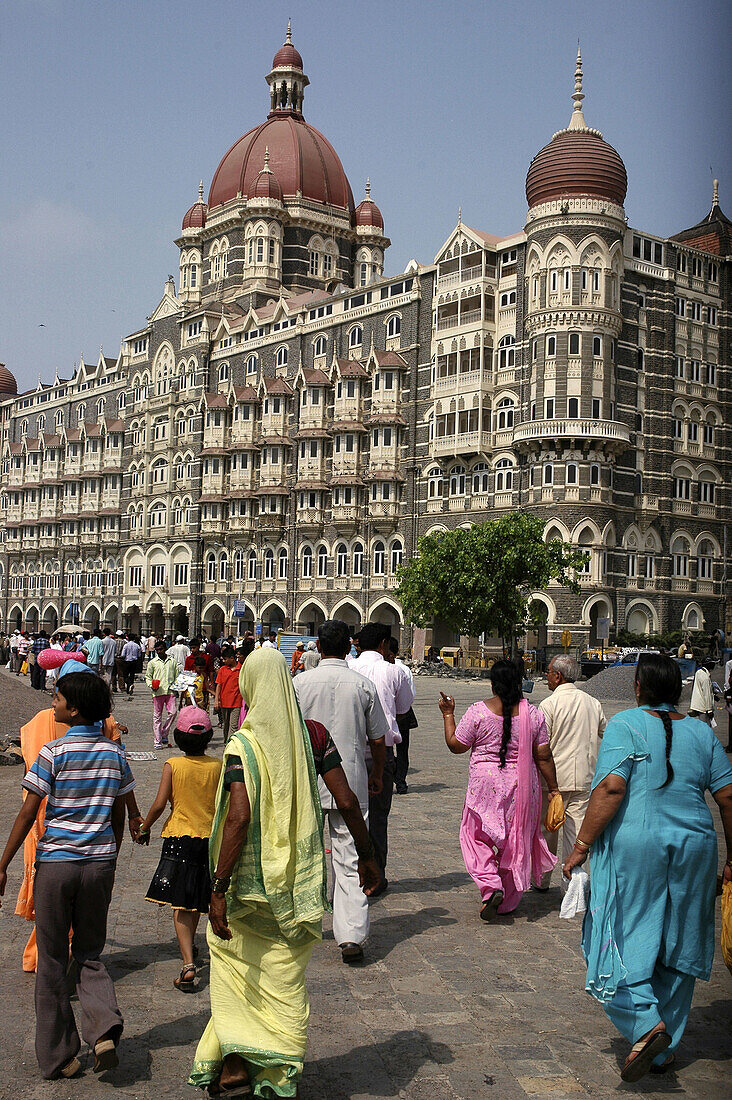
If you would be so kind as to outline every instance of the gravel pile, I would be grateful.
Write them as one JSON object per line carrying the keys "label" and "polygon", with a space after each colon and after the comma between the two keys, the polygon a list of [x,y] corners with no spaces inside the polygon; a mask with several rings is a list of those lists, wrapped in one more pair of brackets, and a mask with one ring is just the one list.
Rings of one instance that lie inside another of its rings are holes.
{"label": "gravel pile", "polygon": [[[635,706],[635,665],[622,665],[608,668],[596,674],[585,683],[578,685],[592,697],[600,701],[627,701],[627,707]],[[679,706],[681,713],[688,711],[691,692],[691,684],[684,686]]]}

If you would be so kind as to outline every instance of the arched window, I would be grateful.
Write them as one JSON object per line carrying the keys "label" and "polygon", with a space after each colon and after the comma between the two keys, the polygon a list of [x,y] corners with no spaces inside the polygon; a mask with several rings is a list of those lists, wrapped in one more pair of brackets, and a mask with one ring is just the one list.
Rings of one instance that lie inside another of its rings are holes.
{"label": "arched window", "polygon": [[451,468],[449,476],[449,492],[451,497],[464,496],[466,492],[466,474],[465,467],[461,465],[456,465]]}
{"label": "arched window", "polygon": [[256,374],[258,366],[258,356],[254,354],[248,357],[246,361],[246,371],[247,375]]}
{"label": "arched window", "polygon": [[509,334],[505,336],[499,341],[498,348],[498,363],[499,369],[509,368],[515,366],[515,337]]}
{"label": "arched window", "polygon": [[364,570],[364,550],[363,546],[359,541],[354,545],[353,552],[352,575],[355,576],[363,576]]}
{"label": "arched window", "polygon": [[578,356],[580,353],[580,333],[576,332],[570,332],[568,340],[568,354],[571,356]]}
{"label": "arched window", "polygon": [[386,325],[386,338],[390,339],[400,336],[401,332],[401,318],[397,313],[388,318]]}
{"label": "arched window", "polygon": [[346,544],[340,542],[336,549],[336,575],[339,577],[343,577],[347,575],[348,563],[348,552]]}
{"label": "arched window", "polygon": [[575,397],[568,399],[568,416],[571,418],[578,418],[579,414],[579,399]]}
{"label": "arched window", "polygon": [[257,572],[257,556],[255,551],[251,550],[248,555],[247,578],[250,581],[255,581]]}
{"label": "arched window", "polygon": [[166,460],[162,458],[155,460],[151,468],[151,484],[163,484],[167,482],[168,478],[168,465]]}
{"label": "arched window", "polygon": [[324,356],[327,351],[327,338],[323,335],[317,337],[313,344],[313,353],[314,357]]}
{"label": "arched window", "polygon": [[281,548],[278,557],[278,579],[282,580],[286,580],[288,576],[288,552],[286,548]]}
{"label": "arched window", "polygon": [[150,528],[160,528],[165,526],[167,514],[165,506],[161,501],[151,506],[149,513],[149,524]]}
{"label": "arched window", "polygon": [[218,379],[219,383],[223,382],[228,381],[229,377],[229,363],[224,363],[220,365],[218,372]]}
{"label": "arched window", "polygon": [[210,553],[207,557],[206,568],[206,578],[208,582],[215,582],[216,578],[216,559],[214,554]]}
{"label": "arched window", "polygon": [[[84,404],[80,404],[77,409],[77,424],[81,424],[85,421],[86,408]],[[25,421],[25,430],[27,434],[27,421]]]}
{"label": "arched window", "polygon": [[543,483],[545,486],[549,486],[553,485],[553,467],[550,463],[544,465],[543,470]]}
{"label": "arched window", "polygon": [[705,539],[700,542],[697,553],[697,575],[699,579],[713,580],[714,553],[714,548],[710,540]]}
{"label": "arched window", "polygon": [[373,553],[373,571],[374,575],[384,575],[386,571],[386,558],[384,542],[378,541],[374,544]]}
{"label": "arched window", "polygon": [[429,471],[428,476],[428,499],[436,499],[442,497],[444,484],[442,471],[438,466]]}
{"label": "arched window", "polygon": [[496,430],[499,431],[510,429],[514,426],[514,418],[515,406],[513,398],[509,397],[505,397],[498,402],[496,415]]}
{"label": "arched window", "polygon": [[37,428],[37,432],[39,435],[45,432],[45,426],[46,420],[45,415],[41,415],[38,417]]}
{"label": "arched window", "polygon": [[219,560],[219,580],[224,583],[227,581],[228,573],[228,557],[226,553],[222,553]]}
{"label": "arched window", "polygon": [[244,551],[240,549],[236,551],[234,561],[234,577],[235,581],[242,581],[244,578]]}
{"label": "arched window", "polygon": [[355,325],[349,330],[348,337],[349,348],[354,348],[360,346],[363,340],[363,330],[361,325]]}
{"label": "arched window", "polygon": [[568,485],[576,485],[578,482],[578,466],[574,463],[568,463],[566,467],[565,482]]}
{"label": "arched window", "polygon": [[99,398],[97,402],[97,416],[101,418],[104,415],[106,403],[105,398]]}
{"label": "arched window", "polygon": [[495,488],[495,492],[511,491],[513,487],[513,468],[510,459],[506,458],[500,460],[496,463]]}
{"label": "arched window", "polygon": [[672,541],[671,546],[673,576],[679,578],[688,578],[689,572],[689,545],[687,539],[683,536],[679,535]]}
{"label": "arched window", "polygon": [[63,426],[64,419],[62,410],[58,410],[55,415],[55,425],[58,430]]}
{"label": "arched window", "polygon": [[273,580],[275,571],[275,562],[274,553],[271,548],[266,548],[264,555],[264,576],[265,580]]}
{"label": "arched window", "polygon": [[597,464],[592,464],[590,467],[590,486],[600,486],[600,466]]}
{"label": "arched window", "polygon": [[475,465],[472,472],[473,481],[472,482],[474,494],[489,492],[489,478],[490,472],[488,464],[482,462]]}
{"label": "arched window", "polygon": [[276,356],[276,367],[286,367],[288,364],[288,347],[283,345],[277,349]]}
{"label": "arched window", "polygon": [[396,540],[391,546],[390,555],[390,571],[392,575],[396,575],[398,568],[401,566],[403,558],[403,545],[400,540]]}
{"label": "arched window", "polygon": [[313,554],[312,550],[309,546],[305,546],[302,551],[301,562],[301,571],[303,579],[310,579],[313,575]]}
{"label": "arched window", "polygon": [[323,545],[319,545],[317,553],[317,576],[320,578],[327,578],[328,556],[327,548]]}

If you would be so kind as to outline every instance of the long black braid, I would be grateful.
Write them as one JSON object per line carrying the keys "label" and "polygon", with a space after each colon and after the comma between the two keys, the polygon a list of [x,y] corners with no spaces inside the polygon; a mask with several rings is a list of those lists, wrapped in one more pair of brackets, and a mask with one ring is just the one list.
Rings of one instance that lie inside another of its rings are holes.
{"label": "long black braid", "polygon": [[499,767],[504,768],[506,764],[507,749],[510,742],[512,730],[512,708],[523,699],[521,684],[521,675],[517,666],[514,662],[503,659],[495,662],[490,671],[490,676],[493,692],[501,700],[503,716],[503,731],[501,744],[499,752]]}
{"label": "long black braid", "polygon": [[[636,673],[636,681],[639,687],[639,703],[654,709],[664,704],[676,707],[681,696],[682,686],[681,672],[678,664],[669,657],[661,654],[644,654],[639,657]],[[667,774],[662,788],[669,784],[675,774],[670,761],[673,733],[673,724],[668,710],[658,710],[658,714],[663,724],[665,732],[665,754]]]}

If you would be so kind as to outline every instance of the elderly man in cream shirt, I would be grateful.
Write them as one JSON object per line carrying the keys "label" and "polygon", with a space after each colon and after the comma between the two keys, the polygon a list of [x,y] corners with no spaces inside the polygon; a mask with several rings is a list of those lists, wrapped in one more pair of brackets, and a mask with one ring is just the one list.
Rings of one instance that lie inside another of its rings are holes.
{"label": "elderly man in cream shirt", "polygon": [[[570,655],[559,655],[552,658],[546,675],[551,695],[539,704],[545,718],[551,751],[556,768],[558,784],[564,803],[566,817],[563,826],[562,863],[567,859],[572,850],[587,808],[601,738],[606,725],[606,720],[600,703],[576,686],[580,673],[579,663]],[[552,834],[544,833],[552,854],[557,854],[559,831]],[[547,790],[543,788],[542,821],[545,816],[548,803]],[[547,889],[551,876],[551,872],[544,875],[539,889]],[[566,890],[569,882],[561,876],[562,889]]]}

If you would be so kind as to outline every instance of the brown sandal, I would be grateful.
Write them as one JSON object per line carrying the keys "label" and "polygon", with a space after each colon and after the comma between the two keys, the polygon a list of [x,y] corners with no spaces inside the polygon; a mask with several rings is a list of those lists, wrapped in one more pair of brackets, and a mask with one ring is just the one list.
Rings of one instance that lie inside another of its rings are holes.
{"label": "brown sandal", "polygon": [[654,1059],[660,1054],[667,1049],[671,1042],[671,1038],[665,1029],[655,1029],[647,1037],[634,1044],[621,1072],[621,1080],[628,1082],[635,1082],[639,1080],[650,1070]]}
{"label": "brown sandal", "polygon": [[176,989],[190,990],[195,985],[196,972],[196,968],[194,964],[185,964],[181,970],[180,974],[173,983]]}

